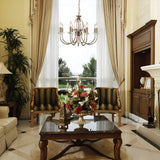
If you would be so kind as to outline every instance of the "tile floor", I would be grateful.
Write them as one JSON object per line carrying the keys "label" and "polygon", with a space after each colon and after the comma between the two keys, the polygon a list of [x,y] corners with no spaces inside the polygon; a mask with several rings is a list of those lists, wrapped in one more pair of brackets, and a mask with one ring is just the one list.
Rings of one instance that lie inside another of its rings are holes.
{"label": "tile floor", "polygon": [[[121,149],[125,153],[125,157],[123,156],[122,160],[160,160],[160,150],[159,150],[150,144],[132,131],[133,130],[137,129],[141,124],[133,121],[129,119],[125,118],[122,117],[122,125],[120,128],[122,131],[122,139],[123,143]],[[0,156],[0,160],[33,160],[33,155],[30,153],[34,153],[32,152],[35,148],[38,150],[39,135],[39,131],[47,115],[42,114],[40,117],[40,125],[35,125],[34,128],[30,128],[30,121],[26,120],[20,120],[18,126],[18,137],[11,145],[7,151],[6,151]],[[108,114],[107,117],[112,118]],[[116,118],[115,123],[117,123],[117,119]],[[91,158],[94,159],[94,158],[95,157]]]}

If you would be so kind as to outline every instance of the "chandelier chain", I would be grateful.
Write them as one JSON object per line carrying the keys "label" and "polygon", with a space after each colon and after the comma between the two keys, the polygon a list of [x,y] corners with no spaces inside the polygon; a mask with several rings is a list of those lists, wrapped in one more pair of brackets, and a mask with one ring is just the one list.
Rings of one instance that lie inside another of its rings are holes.
{"label": "chandelier chain", "polygon": [[80,0],[78,0],[78,15],[80,15]]}

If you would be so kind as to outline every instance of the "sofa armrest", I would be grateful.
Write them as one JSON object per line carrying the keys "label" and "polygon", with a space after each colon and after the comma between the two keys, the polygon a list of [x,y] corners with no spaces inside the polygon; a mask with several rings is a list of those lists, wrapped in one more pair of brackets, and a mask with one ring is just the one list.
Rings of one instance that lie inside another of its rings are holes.
{"label": "sofa armrest", "polygon": [[0,106],[0,119],[3,118],[8,118],[9,111],[9,107],[7,106]]}

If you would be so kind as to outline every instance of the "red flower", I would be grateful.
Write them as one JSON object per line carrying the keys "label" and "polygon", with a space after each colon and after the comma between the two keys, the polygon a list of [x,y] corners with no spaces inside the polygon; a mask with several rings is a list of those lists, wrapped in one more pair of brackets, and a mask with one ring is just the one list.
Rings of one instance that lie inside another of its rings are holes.
{"label": "red flower", "polygon": [[77,95],[78,97],[78,91],[74,91],[74,95]]}
{"label": "red flower", "polygon": [[79,87],[80,88],[85,88],[85,85],[80,84]]}
{"label": "red flower", "polygon": [[74,113],[79,114],[81,113],[82,109],[83,108],[79,106],[75,108],[74,109]]}
{"label": "red flower", "polygon": [[87,97],[88,95],[88,93],[86,92],[82,92],[80,95],[80,97]]}
{"label": "red flower", "polygon": [[91,103],[91,106],[94,111],[97,107],[97,104],[95,103]]}
{"label": "red flower", "polygon": [[69,104],[70,103],[66,103],[66,109],[70,109],[71,108]]}
{"label": "red flower", "polygon": [[79,95],[78,91],[73,91],[75,92],[72,92],[71,96],[75,96],[75,95],[79,96]]}

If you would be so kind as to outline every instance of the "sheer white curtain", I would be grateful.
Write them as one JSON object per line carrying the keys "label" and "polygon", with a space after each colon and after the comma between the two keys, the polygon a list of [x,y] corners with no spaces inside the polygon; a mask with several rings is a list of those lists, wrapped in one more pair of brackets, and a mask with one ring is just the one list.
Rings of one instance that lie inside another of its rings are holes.
{"label": "sheer white curtain", "polygon": [[[59,0],[54,0],[53,3],[53,7],[51,25],[49,39],[47,50],[44,62],[39,78],[37,85],[39,87],[58,87],[58,66],[59,46],[59,38],[58,34],[59,18]],[[106,41],[105,26],[104,21],[102,0],[97,0],[97,21],[99,32],[97,44],[97,51],[96,49],[97,55],[97,87],[116,87],[116,83],[112,69],[111,65],[108,51],[108,47]]]}
{"label": "sheer white curtain", "polygon": [[102,0],[97,0],[97,16],[98,32],[97,49],[97,87],[116,87],[116,84],[113,72],[111,65],[110,60],[106,37],[105,30],[104,18],[103,13],[103,9]]}
{"label": "sheer white curtain", "polygon": [[47,50],[44,62],[39,78],[37,85],[37,87],[58,87],[58,60],[59,42],[58,32],[59,20],[59,9],[58,0],[54,0],[53,2],[53,6],[52,17],[50,31],[49,39],[48,43]]}

